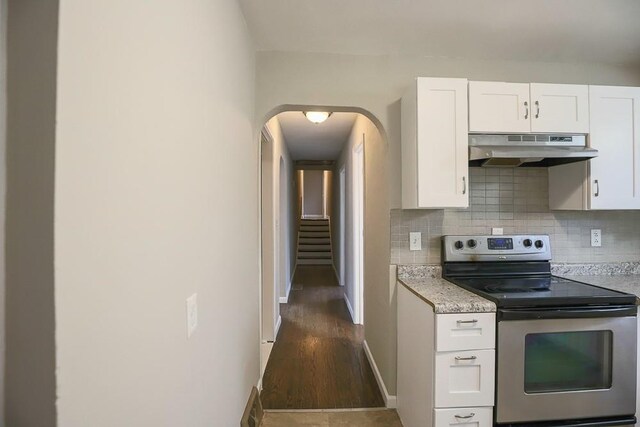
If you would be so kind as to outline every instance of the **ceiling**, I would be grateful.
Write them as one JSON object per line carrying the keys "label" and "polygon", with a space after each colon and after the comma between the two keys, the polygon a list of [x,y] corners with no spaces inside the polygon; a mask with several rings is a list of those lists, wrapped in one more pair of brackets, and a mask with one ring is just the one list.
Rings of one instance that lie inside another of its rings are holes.
{"label": "ceiling", "polygon": [[348,54],[398,54],[489,59],[566,62],[596,62],[640,65],[640,0],[634,0],[240,0],[249,26],[259,50],[268,51],[317,52]]}
{"label": "ceiling", "polygon": [[284,112],[277,116],[286,142],[293,160],[336,160],[349,136],[358,113],[335,112],[325,122],[318,124],[311,123],[302,112],[297,112]]}

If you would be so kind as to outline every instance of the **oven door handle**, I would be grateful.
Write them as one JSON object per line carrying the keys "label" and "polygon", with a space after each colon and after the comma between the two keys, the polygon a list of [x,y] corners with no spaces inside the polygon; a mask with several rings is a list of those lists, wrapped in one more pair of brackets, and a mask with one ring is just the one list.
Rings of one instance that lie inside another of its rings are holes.
{"label": "oven door handle", "polygon": [[498,312],[498,320],[524,320],[547,319],[566,319],[589,318],[625,317],[637,315],[637,306],[600,306],[598,307],[585,308],[565,307],[559,307],[543,309],[500,309]]}

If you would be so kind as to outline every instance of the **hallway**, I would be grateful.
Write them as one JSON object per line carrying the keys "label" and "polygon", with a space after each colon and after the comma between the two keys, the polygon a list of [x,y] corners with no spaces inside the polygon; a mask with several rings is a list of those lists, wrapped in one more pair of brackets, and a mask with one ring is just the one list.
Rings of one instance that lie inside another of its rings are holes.
{"label": "hallway", "polygon": [[317,409],[383,407],[384,402],[363,348],[364,330],[361,325],[354,325],[343,298],[344,287],[338,286],[332,266],[299,266],[295,272],[289,303],[281,305],[282,324],[263,377],[263,389],[261,397],[265,409]]}

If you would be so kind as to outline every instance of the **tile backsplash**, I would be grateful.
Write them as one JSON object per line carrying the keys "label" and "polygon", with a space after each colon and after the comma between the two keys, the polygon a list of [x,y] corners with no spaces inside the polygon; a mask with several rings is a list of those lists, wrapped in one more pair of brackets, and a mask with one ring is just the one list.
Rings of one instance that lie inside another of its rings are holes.
{"label": "tile backsplash", "polygon": [[[491,227],[502,227],[505,234],[546,234],[550,236],[554,262],[583,263],[640,261],[640,211],[550,211],[548,205],[548,170],[544,168],[470,168],[470,205],[468,209],[428,210],[391,210],[391,264],[440,264],[440,237],[446,234],[491,234]],[[422,251],[409,251],[409,232],[422,232]],[[591,229],[602,229],[602,247],[590,247]]]}

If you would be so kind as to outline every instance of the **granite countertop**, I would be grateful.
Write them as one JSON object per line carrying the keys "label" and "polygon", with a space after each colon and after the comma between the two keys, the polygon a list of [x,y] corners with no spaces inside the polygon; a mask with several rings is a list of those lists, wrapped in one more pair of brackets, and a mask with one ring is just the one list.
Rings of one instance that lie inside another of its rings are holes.
{"label": "granite countertop", "polygon": [[413,293],[433,307],[435,313],[439,314],[448,313],[471,313],[496,312],[496,307],[494,303],[453,284],[442,278],[441,268],[439,266],[427,265],[398,265],[398,280]]}
{"label": "granite countertop", "polygon": [[640,304],[640,263],[630,263],[581,264],[561,264],[553,265],[552,269],[552,273],[557,276],[618,291],[636,295]]}
{"label": "granite countertop", "polygon": [[[436,265],[397,265],[397,271],[398,281],[423,300],[434,307],[434,313],[465,313],[496,312],[496,307],[494,303],[453,284],[442,278],[441,267]],[[552,274],[557,276],[636,295],[640,305],[640,263],[634,262],[626,263],[578,264],[552,264]]]}

